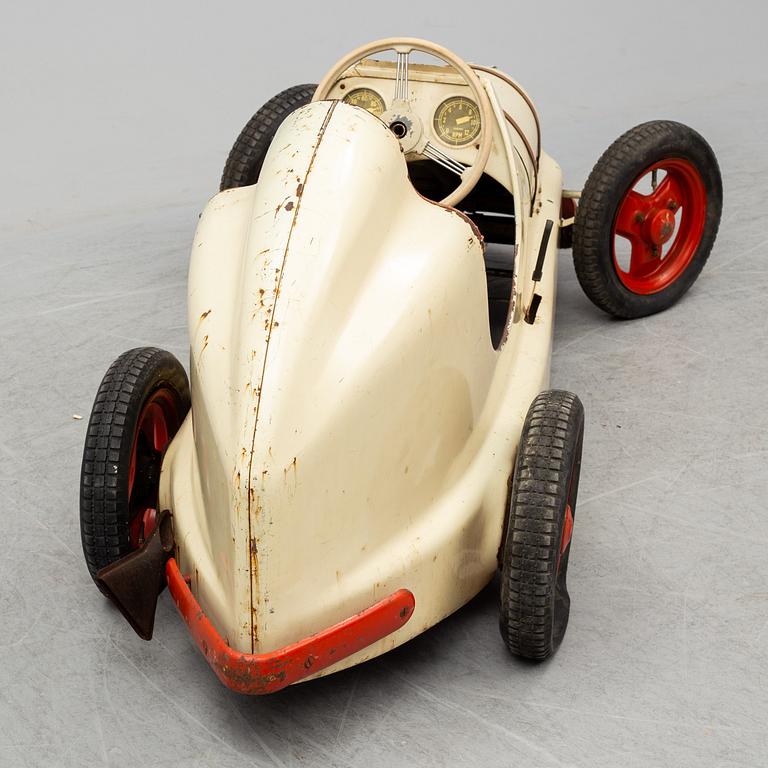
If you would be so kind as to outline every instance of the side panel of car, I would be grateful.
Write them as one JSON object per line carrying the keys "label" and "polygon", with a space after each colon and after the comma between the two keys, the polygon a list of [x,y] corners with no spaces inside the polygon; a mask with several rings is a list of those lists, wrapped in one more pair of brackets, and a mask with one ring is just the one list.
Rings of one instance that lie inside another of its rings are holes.
{"label": "side panel of car", "polygon": [[[557,270],[557,248],[556,229],[548,241],[540,280],[535,284],[531,278],[547,219],[555,220],[559,210],[562,178],[559,166],[543,152],[541,160],[541,205],[537,204],[525,227],[528,234],[519,251],[521,296],[510,319],[507,337],[496,355],[495,364],[482,407],[443,484],[443,491],[423,513],[409,524],[405,534],[392,540],[374,568],[386,562],[386,557],[401,557],[408,552],[406,585],[416,596],[416,610],[410,622],[395,634],[376,643],[314,676],[323,676],[382,654],[440,621],[474,596],[495,574],[509,490],[508,485],[525,417],[532,400],[549,386]],[[542,298],[533,324],[525,321],[525,311],[535,290]],[[360,558],[361,575],[375,580],[375,570],[365,571],[368,561]]]}

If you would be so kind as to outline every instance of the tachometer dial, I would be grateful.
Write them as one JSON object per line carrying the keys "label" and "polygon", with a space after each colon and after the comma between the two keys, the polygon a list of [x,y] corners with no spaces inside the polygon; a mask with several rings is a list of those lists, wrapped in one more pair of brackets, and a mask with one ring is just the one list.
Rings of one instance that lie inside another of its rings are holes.
{"label": "tachometer dial", "polygon": [[379,118],[385,111],[385,105],[384,101],[380,95],[371,89],[365,88],[359,88],[349,92],[343,99],[345,103],[363,108]]}
{"label": "tachometer dial", "polygon": [[462,146],[470,143],[478,137],[481,127],[481,117],[479,107],[468,98],[458,96],[449,98],[442,102],[435,112],[434,119],[434,129],[439,139],[449,145],[454,146]]}

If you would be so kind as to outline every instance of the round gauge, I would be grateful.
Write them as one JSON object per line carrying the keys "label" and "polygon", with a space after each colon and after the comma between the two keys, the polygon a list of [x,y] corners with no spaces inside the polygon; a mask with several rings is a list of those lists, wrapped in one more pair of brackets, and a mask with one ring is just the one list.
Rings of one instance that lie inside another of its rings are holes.
{"label": "round gauge", "polygon": [[359,88],[349,92],[343,99],[345,103],[362,108],[376,116],[379,117],[385,112],[385,105],[384,101],[380,95],[374,91],[368,88]]}
{"label": "round gauge", "polygon": [[463,146],[475,140],[480,133],[481,125],[481,117],[479,107],[468,98],[457,96],[449,98],[442,102],[435,112],[434,121],[434,129],[439,139],[449,145],[454,146]]}

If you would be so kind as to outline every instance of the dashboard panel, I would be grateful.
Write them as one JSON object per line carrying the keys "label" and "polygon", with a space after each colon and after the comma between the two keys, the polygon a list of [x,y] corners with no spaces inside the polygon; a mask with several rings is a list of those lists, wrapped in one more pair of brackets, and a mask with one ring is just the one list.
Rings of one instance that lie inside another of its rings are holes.
{"label": "dashboard panel", "polygon": [[[472,91],[461,75],[449,66],[411,62],[408,71],[408,92],[409,110],[416,115],[427,138],[450,157],[467,166],[475,162],[481,126],[480,111],[475,103]],[[531,195],[535,186],[540,137],[537,116],[527,95],[503,73],[486,67],[477,67],[478,74],[489,81],[497,98],[508,136],[502,136],[496,123],[487,129],[494,131],[492,150],[485,171],[511,192],[513,184],[504,143],[512,147],[525,198]],[[365,109],[376,116],[391,121],[396,84],[396,66],[394,62],[365,59],[349,69],[333,86],[328,96]],[[409,161],[416,159],[417,155],[407,155]]]}
{"label": "dashboard panel", "polygon": [[[481,128],[480,111],[472,96],[471,89],[451,67],[412,63],[408,72],[408,98],[410,110],[418,117],[428,137],[450,152],[451,156],[468,165],[473,161]],[[393,107],[396,75],[394,63],[366,59],[350,69],[334,86],[329,96],[363,108],[380,118]]]}

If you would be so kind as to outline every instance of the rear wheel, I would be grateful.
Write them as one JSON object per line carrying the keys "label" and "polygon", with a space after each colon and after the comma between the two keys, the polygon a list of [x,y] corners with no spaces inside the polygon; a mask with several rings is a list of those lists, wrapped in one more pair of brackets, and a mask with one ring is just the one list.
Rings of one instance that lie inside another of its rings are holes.
{"label": "rear wheel", "polygon": [[711,147],[696,131],[682,124],[669,121],[653,121],[633,128],[614,142],[597,162],[586,183],[577,209],[573,241],[573,256],[577,277],[587,296],[601,309],[619,318],[635,318],[661,311],[675,303],[692,285],[704,266],[716,237],[722,208],[722,184],[718,164]]}
{"label": "rear wheel", "polygon": [[310,103],[317,86],[313,84],[305,84],[291,87],[280,93],[264,104],[250,119],[239,135],[227,158],[220,184],[220,190],[250,185],[256,183],[268,149],[278,128],[289,114],[300,107]]}
{"label": "rear wheel", "polygon": [[566,580],[580,474],[584,424],[583,406],[577,396],[568,392],[554,390],[541,393],[531,405],[523,429],[516,461],[502,553],[502,574],[500,604],[500,630],[506,645],[513,654],[532,660],[544,660],[556,651],[566,631],[570,606]]}
{"label": "rear wheel", "polygon": [[157,513],[160,470],[165,451],[191,406],[187,376],[180,362],[172,354],[156,348],[137,348],[124,353],[110,366],[99,387],[89,421],[81,471],[80,518],[82,544],[88,569],[92,577],[101,569],[139,548],[154,527]]}

